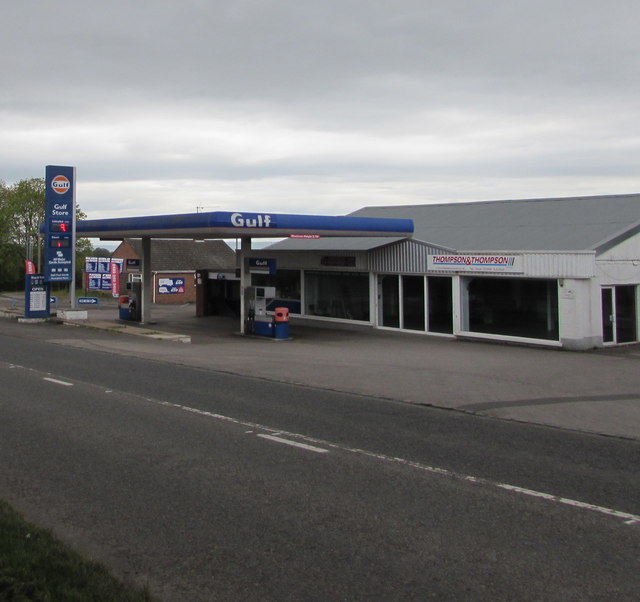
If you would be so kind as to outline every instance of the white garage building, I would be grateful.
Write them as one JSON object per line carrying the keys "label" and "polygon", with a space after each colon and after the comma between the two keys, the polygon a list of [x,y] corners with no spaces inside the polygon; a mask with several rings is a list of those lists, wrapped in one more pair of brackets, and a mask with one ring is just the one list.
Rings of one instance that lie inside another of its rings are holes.
{"label": "white garage building", "polygon": [[578,349],[637,342],[640,301],[640,194],[628,195],[380,207],[366,207],[351,214],[355,217],[412,218],[415,230],[412,238],[342,238],[286,239],[252,255],[277,259],[277,274],[253,274],[254,284],[276,286],[278,297],[274,304],[287,304],[300,318],[446,336],[509,341]]}

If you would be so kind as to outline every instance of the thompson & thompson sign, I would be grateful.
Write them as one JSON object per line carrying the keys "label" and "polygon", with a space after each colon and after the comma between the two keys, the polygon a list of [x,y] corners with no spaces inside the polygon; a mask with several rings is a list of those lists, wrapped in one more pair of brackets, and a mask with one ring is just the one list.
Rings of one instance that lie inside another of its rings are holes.
{"label": "thompson & thompson sign", "polygon": [[478,254],[462,255],[451,255],[444,254],[440,255],[427,255],[427,269],[431,271],[480,272],[490,272],[523,273],[522,255],[482,255]]}

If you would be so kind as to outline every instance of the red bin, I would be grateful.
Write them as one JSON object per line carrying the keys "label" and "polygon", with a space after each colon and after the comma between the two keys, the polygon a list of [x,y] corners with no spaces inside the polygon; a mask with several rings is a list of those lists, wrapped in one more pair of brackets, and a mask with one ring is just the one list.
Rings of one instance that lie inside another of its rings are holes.
{"label": "red bin", "polygon": [[274,317],[275,322],[289,322],[289,309],[285,307],[279,307],[275,308],[275,312]]}

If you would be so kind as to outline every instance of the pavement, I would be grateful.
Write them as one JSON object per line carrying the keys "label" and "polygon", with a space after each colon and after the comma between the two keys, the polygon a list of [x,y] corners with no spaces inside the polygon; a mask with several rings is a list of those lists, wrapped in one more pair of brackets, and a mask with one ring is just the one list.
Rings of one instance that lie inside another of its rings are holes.
{"label": "pavement", "polygon": [[[258,378],[393,400],[589,433],[640,440],[640,344],[578,352],[546,348],[456,339],[362,328],[345,330],[291,322],[289,340],[239,335],[239,320],[222,317],[196,318],[194,305],[166,306],[154,305],[151,312],[152,323],[142,325],[118,319],[117,304],[109,300],[96,307],[81,308],[87,319],[78,319],[70,312],[58,308],[59,321],[67,327],[56,332],[49,342],[176,363]],[[21,318],[23,301],[10,295],[0,295],[0,316],[10,319]]]}

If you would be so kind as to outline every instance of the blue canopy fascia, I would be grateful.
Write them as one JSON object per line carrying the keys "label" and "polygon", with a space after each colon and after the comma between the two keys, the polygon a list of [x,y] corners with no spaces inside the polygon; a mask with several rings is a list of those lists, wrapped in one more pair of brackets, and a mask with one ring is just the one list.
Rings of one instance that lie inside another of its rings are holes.
{"label": "blue canopy fascia", "polygon": [[287,237],[293,234],[341,237],[366,236],[410,237],[414,231],[413,220],[407,219],[357,217],[240,212],[210,212],[198,213],[89,220],[78,221],[76,227],[77,236],[107,239],[117,239],[149,236],[153,238],[232,238],[241,237],[270,238]]}

